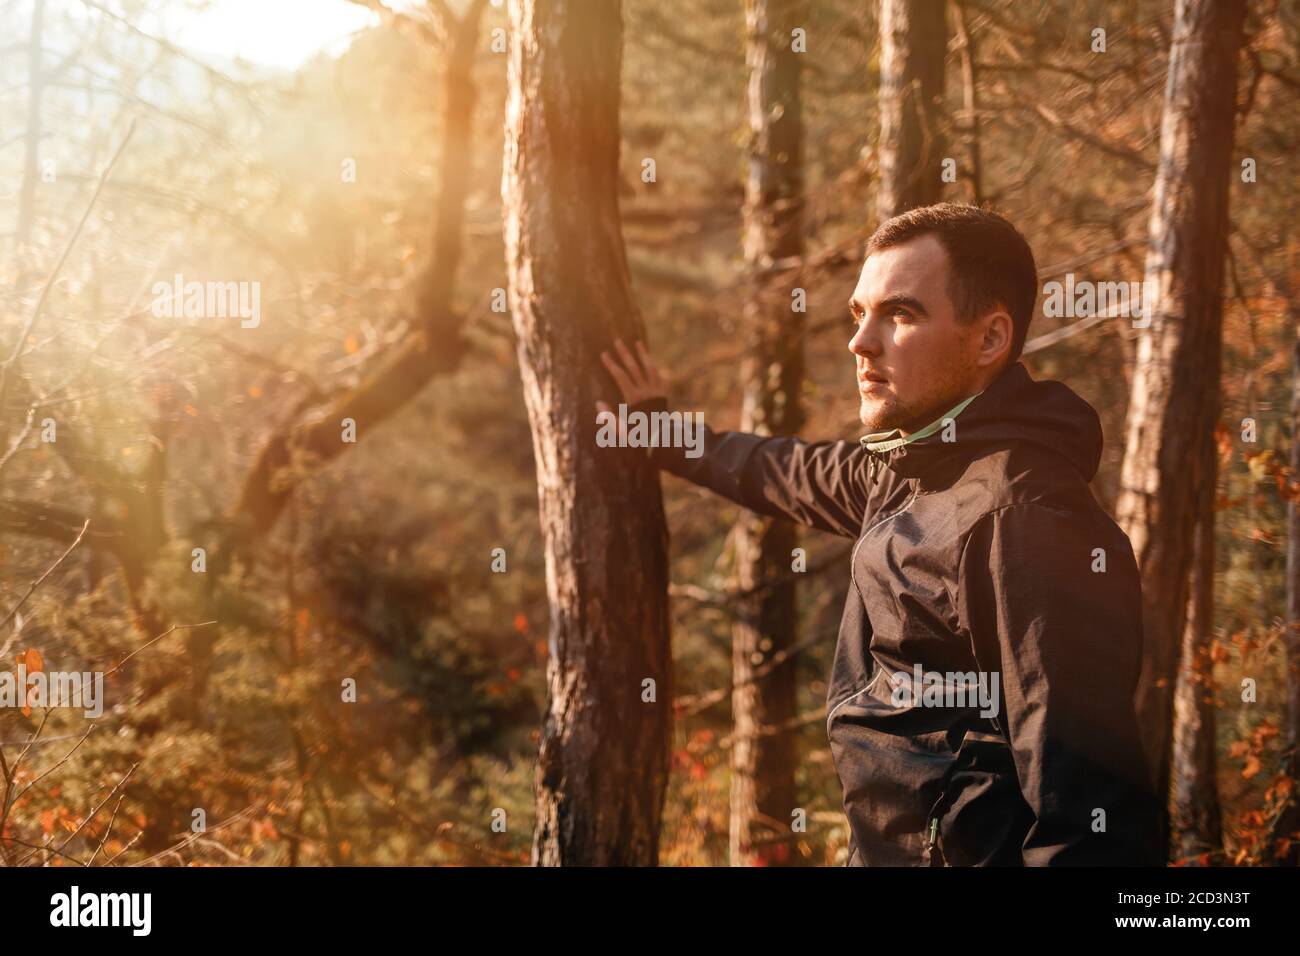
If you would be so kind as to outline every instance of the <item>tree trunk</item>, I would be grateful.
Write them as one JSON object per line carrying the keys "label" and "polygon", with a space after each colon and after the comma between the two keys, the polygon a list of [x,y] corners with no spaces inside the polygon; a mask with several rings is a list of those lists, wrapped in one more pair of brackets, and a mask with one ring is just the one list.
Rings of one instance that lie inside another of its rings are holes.
{"label": "tree trunk", "polygon": [[657,474],[640,451],[596,447],[595,400],[617,405],[617,389],[601,368],[597,355],[619,337],[629,342],[644,337],[643,323],[632,298],[617,199],[622,21],[619,3],[566,0],[512,0],[503,194],[510,301],[535,452],[550,609],[548,700],[536,779],[537,815],[532,858],[539,865],[652,865],[657,863],[660,819],[669,768],[672,690],[667,598],[667,534]]}
{"label": "tree trunk", "polygon": [[1213,638],[1215,547],[1215,503],[1217,480],[1217,450],[1212,442],[1204,447],[1203,479],[1199,499],[1199,515],[1194,540],[1194,556],[1182,652],[1174,703],[1173,760],[1173,827],[1177,857],[1193,863],[1206,853],[1211,866],[1222,862],[1223,841],[1217,783],[1215,694],[1210,646]]}
{"label": "tree trunk", "polygon": [[[1285,646],[1287,708],[1284,732],[1285,754],[1283,772],[1291,778],[1292,786],[1288,801],[1274,823],[1273,838],[1276,844],[1273,865],[1300,866],[1300,507],[1293,492],[1287,503],[1286,619]],[[1292,376],[1290,482],[1300,481],[1300,310],[1293,301],[1290,313],[1293,324]]]}
{"label": "tree trunk", "polygon": [[[766,435],[794,433],[802,424],[800,392],[802,386],[804,312],[795,310],[792,294],[799,281],[780,281],[768,273],[774,260],[802,255],[803,130],[800,88],[801,53],[792,50],[792,29],[807,26],[807,0],[747,0],[749,159],[744,216],[744,263],[749,283],[744,311],[745,337],[750,344],[742,367],[742,430]],[[756,680],[754,671],[771,666],[771,659],[795,646],[797,635],[796,589],[791,574],[792,551],[799,540],[792,523],[745,512],[736,527],[736,588],[743,596],[737,600],[733,640],[733,734],[729,848],[731,865],[770,864],[789,860],[790,819],[796,804],[795,764],[796,665],[793,657]]]}
{"label": "tree trunk", "polygon": [[971,184],[972,200],[975,205],[981,205],[984,201],[981,150],[981,129],[978,100],[978,72],[976,64],[976,45],[969,29],[967,17],[967,0],[957,0],[953,8],[957,35],[960,45],[960,51],[963,93],[963,133],[966,137],[970,167],[967,176]]}
{"label": "tree trunk", "polygon": [[940,0],[882,0],[880,12],[881,41],[879,106],[881,118],[879,154],[878,218],[881,222],[908,209],[937,202],[941,193],[941,161],[944,149],[941,124],[946,48],[945,3]]}
{"label": "tree trunk", "polygon": [[[1172,703],[1186,610],[1194,531],[1201,483],[1206,479],[1204,445],[1213,441],[1213,427],[1218,416],[1222,312],[1222,283],[1227,233],[1229,171],[1234,133],[1236,77],[1245,6],[1243,0],[1178,0],[1171,50],[1145,276],[1155,300],[1144,303],[1150,326],[1141,331],[1128,416],[1117,518],[1132,542],[1142,577],[1144,612],[1144,661],[1136,701],[1156,789],[1163,802],[1169,790],[1172,729]],[[1161,823],[1167,846],[1168,816],[1164,812]]]}

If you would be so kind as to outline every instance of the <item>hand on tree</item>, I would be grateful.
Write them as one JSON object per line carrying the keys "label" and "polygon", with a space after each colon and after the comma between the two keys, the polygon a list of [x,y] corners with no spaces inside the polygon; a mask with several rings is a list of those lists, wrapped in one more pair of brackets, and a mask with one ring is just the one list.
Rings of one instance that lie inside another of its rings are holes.
{"label": "hand on tree", "polygon": [[[635,342],[636,356],[619,340],[615,340],[616,357],[607,352],[601,352],[601,360],[620,390],[623,402],[630,407],[652,399],[667,399],[668,390],[666,382],[641,341]],[[598,412],[614,412],[608,404],[598,401],[596,405]]]}

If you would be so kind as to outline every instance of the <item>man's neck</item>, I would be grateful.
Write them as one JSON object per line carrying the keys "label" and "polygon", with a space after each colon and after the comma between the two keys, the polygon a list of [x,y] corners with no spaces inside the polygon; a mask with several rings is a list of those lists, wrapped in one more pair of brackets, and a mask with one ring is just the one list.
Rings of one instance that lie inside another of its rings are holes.
{"label": "man's neck", "polygon": [[979,375],[964,388],[959,390],[956,398],[942,404],[932,412],[897,429],[900,436],[909,439],[918,432],[928,429],[952,414],[951,410],[944,413],[943,409],[959,406],[963,408],[970,399],[984,392],[1013,362],[1007,361],[997,368]]}
{"label": "man's neck", "polygon": [[979,393],[968,396],[934,418],[927,424],[911,431],[905,431],[900,428],[889,431],[872,433],[862,438],[861,442],[868,450],[883,453],[906,444],[926,438],[940,430],[948,420],[955,419]]}

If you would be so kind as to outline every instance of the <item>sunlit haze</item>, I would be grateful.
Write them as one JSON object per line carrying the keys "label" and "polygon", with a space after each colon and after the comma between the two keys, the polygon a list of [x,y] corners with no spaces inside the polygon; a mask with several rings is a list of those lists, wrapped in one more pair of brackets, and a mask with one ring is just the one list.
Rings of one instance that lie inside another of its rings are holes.
{"label": "sunlit haze", "polygon": [[186,10],[180,6],[163,14],[166,36],[190,51],[208,58],[243,59],[262,65],[293,69],[318,52],[336,53],[347,46],[354,33],[378,22],[377,14],[347,0],[215,0],[208,9],[201,11]]}

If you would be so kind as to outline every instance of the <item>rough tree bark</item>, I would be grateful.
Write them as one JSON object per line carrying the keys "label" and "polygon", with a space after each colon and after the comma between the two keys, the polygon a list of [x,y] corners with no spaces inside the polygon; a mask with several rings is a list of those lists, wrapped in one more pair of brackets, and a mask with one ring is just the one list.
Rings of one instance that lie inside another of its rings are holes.
{"label": "rough tree bark", "polygon": [[[1300,504],[1293,492],[1287,503],[1286,616],[1285,649],[1287,705],[1286,709],[1284,773],[1291,778],[1292,786],[1288,801],[1274,822],[1272,837],[1275,842],[1274,865],[1300,866]],[[1289,312],[1293,327],[1291,424],[1292,438],[1290,456],[1291,482],[1300,481],[1300,308],[1292,298]]]}
{"label": "rough tree bark", "polygon": [[[804,137],[800,91],[801,54],[792,49],[792,29],[807,26],[808,0],[746,0],[750,143],[743,230],[744,264],[749,282],[744,310],[745,338],[749,344],[742,368],[742,429],[764,435],[793,434],[802,426],[803,337],[804,313],[793,308],[792,294],[798,281],[778,282],[771,273],[772,261],[802,255],[803,149]],[[796,588],[789,571],[798,536],[792,523],[744,512],[736,526],[735,545],[738,600],[733,635],[733,734],[729,848],[731,865],[769,864],[789,860],[790,814],[796,805],[795,766],[796,665],[793,657],[756,679],[777,655],[788,652],[797,642]]]}
{"label": "rough tree bark", "polygon": [[[1203,447],[1213,440],[1214,423],[1218,417],[1224,260],[1227,239],[1229,170],[1234,132],[1236,77],[1245,8],[1244,0],[1178,0],[1166,88],[1145,278],[1155,297],[1144,305],[1151,324],[1140,333],[1128,418],[1117,517],[1132,543],[1142,577],[1144,613],[1144,662],[1136,699],[1157,794],[1169,794],[1173,699],[1188,593],[1188,577],[1201,483],[1206,480]],[[1161,819],[1167,846],[1168,813]]]}
{"label": "rough tree bark", "polygon": [[1172,820],[1176,857],[1193,863],[1206,853],[1211,864],[1222,863],[1223,842],[1220,804],[1217,791],[1216,720],[1211,643],[1213,639],[1217,452],[1214,442],[1207,443],[1202,450],[1204,470],[1198,505],[1198,519],[1193,545],[1193,561],[1182,650],[1174,701]]}
{"label": "rough tree bark", "polygon": [[963,102],[963,135],[966,136],[970,166],[967,176],[971,184],[973,204],[980,205],[984,202],[981,148],[981,129],[978,100],[978,71],[976,63],[976,46],[968,25],[967,10],[967,0],[957,0],[953,7],[957,38],[960,44]]}
{"label": "rough tree bark", "polygon": [[882,221],[916,206],[938,202],[941,193],[940,162],[944,151],[941,122],[946,46],[945,3],[935,0],[881,0],[880,15],[881,43],[879,105],[881,120],[879,151],[878,220]]}
{"label": "rough tree bark", "polygon": [[617,391],[597,360],[616,338],[643,338],[643,324],[631,294],[617,199],[622,22],[620,5],[612,0],[594,4],[566,0],[512,0],[503,192],[510,301],[535,452],[550,607],[548,701],[536,778],[537,816],[532,859],[539,865],[656,864],[660,821],[669,765],[671,680],[667,594],[667,533],[657,475],[639,451],[596,447],[594,402],[599,398],[617,406]]}

